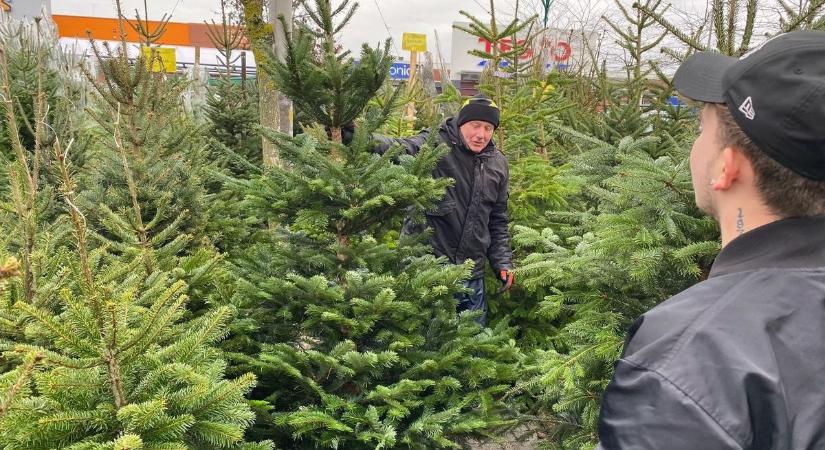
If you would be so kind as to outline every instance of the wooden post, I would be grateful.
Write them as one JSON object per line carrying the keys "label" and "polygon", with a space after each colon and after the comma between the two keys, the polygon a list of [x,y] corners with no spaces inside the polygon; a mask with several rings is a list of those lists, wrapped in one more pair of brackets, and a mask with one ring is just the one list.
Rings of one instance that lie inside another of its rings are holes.
{"label": "wooden post", "polygon": [[[426,52],[426,34],[410,33],[403,33],[402,48],[404,50],[410,51],[410,74],[408,82],[408,95],[413,93],[416,80],[416,74],[418,62],[417,60],[418,52]],[[415,109],[414,102],[410,101],[407,106],[406,113],[407,120],[413,120],[415,116]]]}
{"label": "wooden post", "polygon": [[242,50],[241,55],[241,85],[243,89],[243,87],[246,81],[247,77],[247,69],[246,52]]}
{"label": "wooden post", "polygon": [[194,71],[193,77],[195,81],[199,81],[200,79],[200,47],[196,45],[195,49],[194,64],[193,72]]}
{"label": "wooden post", "polygon": [[[416,80],[417,62],[417,51],[410,51],[410,73],[408,81],[408,94],[413,94]],[[407,104],[406,119],[412,121],[415,117],[416,111],[414,102],[412,100]]]}

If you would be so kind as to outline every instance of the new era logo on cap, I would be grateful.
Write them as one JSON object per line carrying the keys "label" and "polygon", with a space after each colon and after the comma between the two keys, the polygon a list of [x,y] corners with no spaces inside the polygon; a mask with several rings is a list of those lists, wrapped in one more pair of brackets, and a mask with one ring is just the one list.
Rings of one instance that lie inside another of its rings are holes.
{"label": "new era logo on cap", "polygon": [[674,86],[683,95],[697,101],[726,105],[737,124],[757,147],[780,164],[801,175],[814,180],[825,181],[825,75],[825,31],[804,30],[780,34],[739,58],[714,52],[697,52],[680,65],[674,77]]}
{"label": "new era logo on cap", "polygon": [[743,113],[748,119],[753,120],[755,117],[755,110],[753,104],[752,97],[748,96],[745,100],[739,107],[739,111]]}

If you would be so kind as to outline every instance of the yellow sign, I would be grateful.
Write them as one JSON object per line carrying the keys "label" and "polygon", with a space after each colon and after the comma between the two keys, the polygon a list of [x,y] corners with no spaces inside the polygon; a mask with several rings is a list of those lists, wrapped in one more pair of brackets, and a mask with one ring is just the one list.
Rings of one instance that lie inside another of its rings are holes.
{"label": "yellow sign", "polygon": [[[152,48],[145,46],[141,48],[143,56],[147,62],[152,61],[152,72],[159,72],[164,71],[168,73],[176,73],[176,52],[174,48],[164,48],[160,47]],[[153,50],[155,53],[154,59],[152,59],[152,54]]]}
{"label": "yellow sign", "polygon": [[6,2],[6,0],[0,0],[0,9],[1,9],[6,12],[10,12],[11,8],[11,5]]}
{"label": "yellow sign", "polygon": [[403,33],[402,45],[402,49],[407,51],[416,52],[427,52],[426,34],[418,33],[408,33]]}

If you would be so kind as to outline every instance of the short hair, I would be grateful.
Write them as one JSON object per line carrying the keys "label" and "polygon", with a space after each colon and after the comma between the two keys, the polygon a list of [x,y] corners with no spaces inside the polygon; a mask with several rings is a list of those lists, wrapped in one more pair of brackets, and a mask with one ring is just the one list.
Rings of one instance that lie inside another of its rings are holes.
{"label": "short hair", "polygon": [[739,127],[726,105],[720,104],[714,104],[719,119],[718,138],[723,147],[735,147],[741,149],[752,165],[756,176],[757,189],[765,205],[772,213],[784,218],[791,217],[801,217],[825,214],[825,181],[818,181],[807,178],[785,167],[763,152]]}

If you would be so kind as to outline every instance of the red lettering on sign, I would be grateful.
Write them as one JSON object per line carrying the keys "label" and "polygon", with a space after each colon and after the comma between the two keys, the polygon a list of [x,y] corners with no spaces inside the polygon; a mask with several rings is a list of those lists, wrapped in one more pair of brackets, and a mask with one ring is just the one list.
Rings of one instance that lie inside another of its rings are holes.
{"label": "red lettering on sign", "polygon": [[505,38],[500,41],[500,44],[499,49],[503,52],[508,52],[512,50],[512,48],[510,44],[511,40],[509,38]]}
{"label": "red lettering on sign", "polygon": [[484,43],[485,45],[485,52],[490,53],[492,49],[492,45],[490,42],[483,38],[479,37],[478,40],[479,43]]}
{"label": "red lettering on sign", "polygon": [[[513,50],[512,44],[512,39],[508,38],[505,38],[499,41],[499,50],[502,52],[509,52]],[[519,57],[519,59],[525,60],[533,57],[534,52],[531,47],[527,47],[524,51]],[[485,52],[491,53],[492,49],[492,43],[483,38],[478,38],[478,42],[485,44]],[[526,41],[522,39],[517,41],[517,45],[523,45]]]}
{"label": "red lettering on sign", "polygon": [[555,61],[560,62],[565,61],[570,58],[572,53],[572,49],[569,43],[565,41],[559,41],[556,43],[555,50],[553,56]]}
{"label": "red lettering on sign", "polygon": [[[528,59],[532,58],[533,54],[533,50],[532,47],[526,47],[524,52],[520,55],[519,59]],[[525,42],[525,40],[520,40],[517,43],[522,46]]]}

